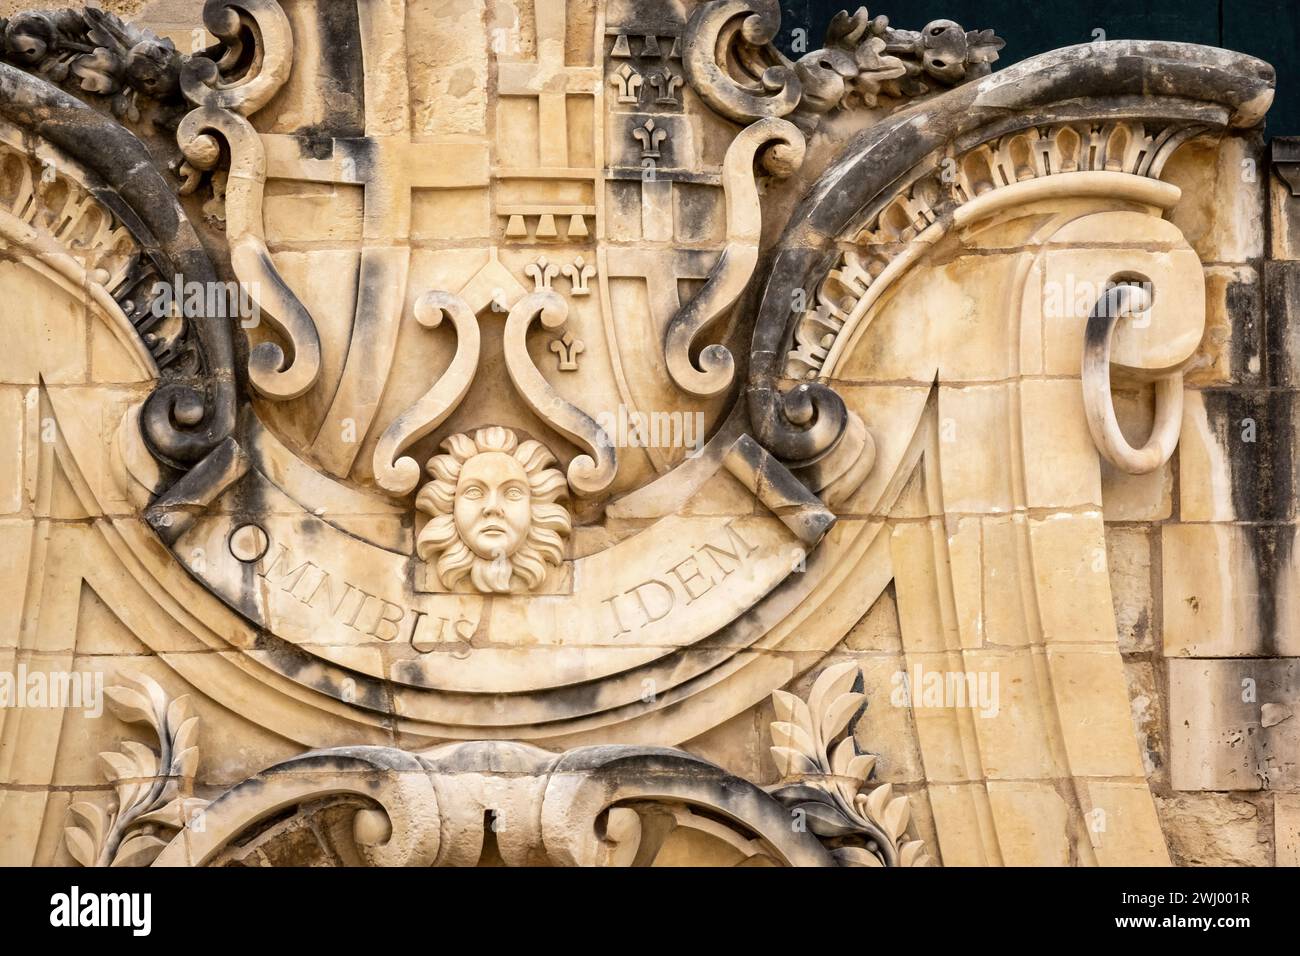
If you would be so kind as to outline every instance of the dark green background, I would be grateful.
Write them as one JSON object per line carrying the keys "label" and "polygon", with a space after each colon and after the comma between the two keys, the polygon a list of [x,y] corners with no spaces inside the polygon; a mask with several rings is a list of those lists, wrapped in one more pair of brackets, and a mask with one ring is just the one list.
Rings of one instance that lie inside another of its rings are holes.
{"label": "dark green background", "polygon": [[[1278,71],[1277,96],[1267,118],[1268,135],[1300,135],[1300,0],[1071,0],[894,0],[888,4],[865,4],[872,15],[887,15],[893,27],[916,30],[935,19],[953,19],[968,29],[992,28],[1007,42],[994,68],[1001,68],[1041,52],[1094,39],[1094,30],[1104,30],[1107,39],[1161,39],[1200,43],[1245,52],[1270,62]],[[831,17],[842,8],[856,9],[861,4],[839,0],[782,0],[782,42],[787,48],[792,28],[808,29],[809,49],[819,47]]]}

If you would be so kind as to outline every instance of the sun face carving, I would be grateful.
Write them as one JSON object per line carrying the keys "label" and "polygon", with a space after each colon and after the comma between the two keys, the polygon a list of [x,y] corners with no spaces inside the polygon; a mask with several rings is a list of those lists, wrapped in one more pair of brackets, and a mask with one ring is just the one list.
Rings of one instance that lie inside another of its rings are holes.
{"label": "sun face carving", "polygon": [[472,437],[456,433],[441,444],[447,453],[430,458],[426,468],[432,479],[417,495],[417,508],[432,517],[417,538],[416,552],[425,562],[434,562],[442,585],[452,589],[467,578],[478,591],[489,593],[516,593],[535,589],[563,558],[563,539],[572,531],[572,520],[566,508],[555,501],[567,493],[567,483],[550,452],[536,440],[520,442],[513,431],[497,426],[477,430]]}

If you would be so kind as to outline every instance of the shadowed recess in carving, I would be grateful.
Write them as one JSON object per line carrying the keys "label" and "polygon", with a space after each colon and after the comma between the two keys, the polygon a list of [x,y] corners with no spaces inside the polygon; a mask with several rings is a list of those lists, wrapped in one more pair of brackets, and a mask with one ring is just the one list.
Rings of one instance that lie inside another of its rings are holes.
{"label": "shadowed recess in carving", "polygon": [[701,397],[714,397],[727,389],[734,379],[735,361],[730,352],[721,344],[709,344],[698,353],[698,368],[690,359],[697,339],[725,315],[749,285],[757,260],[763,218],[754,177],[754,160],[760,150],[782,151],[778,161],[784,173],[792,172],[802,163],[805,146],[804,136],[790,123],[771,118],[755,122],[730,144],[724,161],[723,180],[727,214],[727,244],[702,290],[672,318],[665,334],[665,363],[674,381],[685,391]]}
{"label": "shadowed recess in carving", "polygon": [[262,220],[267,161],[258,134],[247,120],[235,113],[203,106],[187,114],[177,131],[177,139],[187,160],[198,169],[213,169],[221,152],[216,138],[225,141],[231,159],[226,188],[226,233],[230,248],[232,270],[270,326],[292,346],[292,358],[287,362],[282,348],[266,341],[253,348],[249,358],[249,379],[260,394],[277,401],[300,397],[313,386],[319,375],[321,362],[319,337],[312,316],[279,274],[267,249]]}
{"label": "shadowed recess in carving", "polygon": [[580,496],[597,494],[610,486],[617,472],[617,455],[611,439],[590,416],[563,398],[536,368],[528,353],[526,340],[528,331],[534,320],[539,319],[545,328],[554,330],[564,325],[568,317],[569,308],[565,299],[554,291],[542,290],[528,295],[512,308],[507,318],[504,335],[505,359],[510,379],[531,409],[550,425],[590,453],[577,456],[570,462],[567,473],[570,485]]}
{"label": "shadowed recess in carving", "polygon": [[421,471],[415,458],[397,456],[438,427],[458,406],[468,392],[477,369],[480,352],[480,332],[477,319],[469,305],[462,299],[447,292],[433,291],[422,295],[413,308],[415,317],[423,328],[437,329],[445,315],[451,318],[457,337],[456,353],[446,371],[422,397],[388,426],[378,441],[373,457],[374,472],[377,483],[392,495],[404,495],[415,489]]}
{"label": "shadowed recess in carving", "polygon": [[293,57],[293,37],[287,16],[276,0],[206,0],[203,15],[208,30],[226,44],[219,61],[201,57],[190,58],[183,66],[180,79],[185,96],[195,105],[231,111],[247,117],[263,107],[283,85],[291,72]]}

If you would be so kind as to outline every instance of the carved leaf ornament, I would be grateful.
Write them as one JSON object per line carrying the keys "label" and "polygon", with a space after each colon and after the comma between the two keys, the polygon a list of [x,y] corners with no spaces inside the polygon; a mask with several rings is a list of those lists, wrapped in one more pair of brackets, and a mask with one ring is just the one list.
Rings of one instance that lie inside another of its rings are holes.
{"label": "carved leaf ornament", "polygon": [[69,811],[75,822],[64,830],[67,846],[74,859],[83,866],[141,866],[150,864],[178,831],[207,805],[207,801],[191,796],[199,759],[198,745],[199,718],[192,715],[188,695],[169,700],[160,685],[149,676],[128,677],[129,685],[106,689],[108,709],[123,722],[148,726],[159,748],[155,750],[133,739],[122,742],[120,751],[100,753],[101,768],[117,799],[112,812],[87,801],[72,804]]}
{"label": "carved leaf ornament", "polygon": [[[772,796],[781,802],[817,836],[837,843],[830,852],[843,866],[923,866],[932,863],[922,841],[906,839],[910,810],[907,796],[894,796],[890,783],[865,790],[876,761],[875,755],[859,752],[851,729],[867,705],[858,664],[847,662],[827,668],[815,682],[806,703],[787,691],[775,691],[772,698],[779,719],[771,724],[773,757],[782,775],[800,779],[772,790]],[[847,730],[848,735],[834,743]]]}

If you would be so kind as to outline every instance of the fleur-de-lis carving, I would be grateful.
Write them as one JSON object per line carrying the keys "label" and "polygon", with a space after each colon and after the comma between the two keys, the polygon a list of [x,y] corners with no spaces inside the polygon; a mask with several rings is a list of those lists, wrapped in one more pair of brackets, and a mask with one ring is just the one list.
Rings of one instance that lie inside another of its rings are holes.
{"label": "fleur-de-lis carving", "polygon": [[571,295],[576,296],[585,296],[590,294],[589,280],[597,275],[597,271],[595,267],[587,263],[583,257],[579,255],[571,265],[564,266],[561,271],[571,281]]}
{"label": "fleur-de-lis carving", "polygon": [[661,157],[660,146],[668,137],[668,131],[657,126],[652,117],[642,126],[636,127],[631,130],[631,135],[641,143],[642,159],[656,159]]}
{"label": "fleur-de-lis carving", "polygon": [[552,280],[560,274],[560,268],[551,262],[543,255],[533,264],[526,266],[524,270],[525,274],[533,279],[535,284],[534,292],[552,289]]}
{"label": "fleur-de-lis carving", "polygon": [[577,355],[585,351],[585,344],[573,335],[571,331],[566,331],[563,337],[552,340],[550,344],[550,350],[556,353],[558,358],[558,370],[563,371],[578,371]]}
{"label": "fleur-de-lis carving", "polygon": [[676,91],[684,85],[684,79],[669,69],[655,72],[650,78],[650,83],[658,92],[656,103],[666,105],[681,105]]}
{"label": "fleur-de-lis carving", "polygon": [[625,104],[635,104],[639,102],[640,89],[644,81],[639,71],[624,62],[611,78],[610,82],[615,85],[618,92],[618,102]]}

